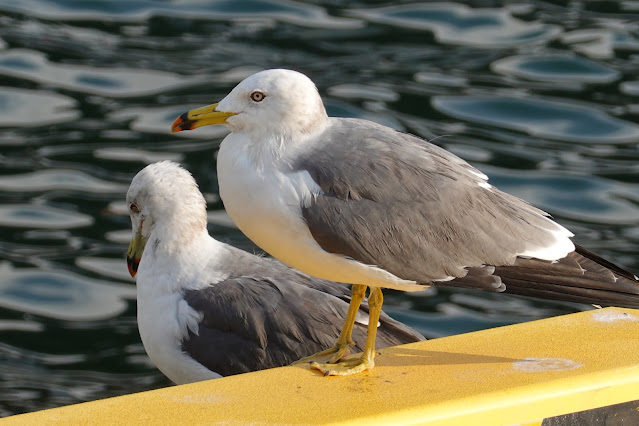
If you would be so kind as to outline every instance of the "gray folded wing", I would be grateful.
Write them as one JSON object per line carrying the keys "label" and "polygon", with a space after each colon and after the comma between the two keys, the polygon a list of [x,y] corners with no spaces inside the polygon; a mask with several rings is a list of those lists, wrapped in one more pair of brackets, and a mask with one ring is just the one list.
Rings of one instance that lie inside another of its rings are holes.
{"label": "gray folded wing", "polygon": [[[186,290],[183,295],[188,304],[202,315],[197,334],[190,331],[188,336],[182,343],[183,350],[204,366],[224,376],[287,365],[301,358],[331,347],[339,335],[348,307],[350,290],[342,285],[313,278],[293,270],[277,262],[252,256],[253,265],[249,270],[259,273],[232,277],[201,290]],[[378,348],[423,340],[421,334],[383,314],[380,320],[377,337]],[[362,351],[366,338],[366,327],[357,322],[353,334],[356,350]],[[361,311],[362,317],[367,318],[368,307],[364,302]]]}
{"label": "gray folded wing", "polygon": [[[313,237],[324,250],[344,255],[364,263],[380,267],[401,278],[421,283],[472,288],[588,303],[636,307],[639,284],[633,275],[580,247],[558,262],[524,258],[516,255],[526,251],[547,247],[562,231],[544,212],[519,199],[487,185],[482,174],[464,161],[442,149],[418,138],[361,120],[339,119],[321,137],[323,142],[299,156],[293,166],[293,170],[306,170],[323,191],[302,208],[303,216]],[[436,282],[449,277],[456,279]]]}
{"label": "gray folded wing", "polygon": [[[467,273],[466,268],[487,265],[509,265],[515,262],[516,254],[548,245],[560,227],[547,219],[547,214],[516,198],[487,185],[483,174],[459,158],[438,147],[416,137],[362,120],[342,119],[329,128],[316,148],[299,156],[293,168],[297,170],[307,170],[324,193],[316,196],[308,206],[302,206],[302,213],[315,240],[327,251],[345,255],[364,263],[378,266],[404,279],[426,284],[451,277],[461,277]],[[499,288],[498,284],[485,279],[486,287]]]}

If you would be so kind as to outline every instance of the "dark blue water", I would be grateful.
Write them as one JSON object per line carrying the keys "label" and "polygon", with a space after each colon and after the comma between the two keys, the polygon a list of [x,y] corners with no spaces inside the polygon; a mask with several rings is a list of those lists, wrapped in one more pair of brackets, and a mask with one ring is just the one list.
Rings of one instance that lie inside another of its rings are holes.
{"label": "dark blue water", "polygon": [[[241,79],[261,69],[279,67],[296,69],[309,75],[317,84],[331,115],[362,117],[428,138],[466,159],[490,176],[492,183],[548,211],[577,235],[575,241],[637,273],[639,268],[639,10],[638,2],[588,1],[434,3],[290,1],[0,0],[0,416],[7,415],[171,385],[147,359],[138,335],[135,318],[135,288],[123,260],[131,230],[123,198],[132,176],[145,165],[164,158],[178,161],[193,172],[209,202],[211,233],[218,239],[252,251],[254,246],[231,224],[216,193],[215,154],[224,130],[211,127],[173,135],[167,133],[171,122],[182,111],[219,100]],[[467,291],[439,289],[411,295],[388,292],[385,309],[431,338],[578,311],[586,306]]]}

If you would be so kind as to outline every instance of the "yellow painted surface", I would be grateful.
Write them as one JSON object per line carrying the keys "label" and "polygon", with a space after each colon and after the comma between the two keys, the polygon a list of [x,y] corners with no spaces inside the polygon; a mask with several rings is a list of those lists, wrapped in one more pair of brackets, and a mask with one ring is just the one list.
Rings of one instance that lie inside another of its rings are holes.
{"label": "yellow painted surface", "polygon": [[542,418],[639,399],[639,310],[608,308],[385,349],[376,359],[377,365],[373,371],[350,377],[324,377],[303,367],[287,367],[118,397],[6,418],[1,426],[17,424],[36,425],[190,424],[195,425],[223,423],[234,424],[258,423],[315,424],[366,423],[371,424],[488,425],[540,424]]}

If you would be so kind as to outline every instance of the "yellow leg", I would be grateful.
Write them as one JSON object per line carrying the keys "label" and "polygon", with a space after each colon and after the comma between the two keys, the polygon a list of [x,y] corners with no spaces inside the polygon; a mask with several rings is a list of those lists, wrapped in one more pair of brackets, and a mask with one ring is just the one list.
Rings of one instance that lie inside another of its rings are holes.
{"label": "yellow leg", "polygon": [[338,338],[335,344],[332,348],[298,360],[294,364],[313,361],[318,358],[325,357],[332,354],[332,356],[328,363],[335,363],[350,353],[350,346],[354,344],[351,337],[356,317],[363,299],[364,299],[367,286],[363,285],[353,285],[351,291],[352,295],[344,325]]}
{"label": "yellow leg", "polygon": [[311,363],[311,368],[322,371],[324,375],[331,376],[341,375],[340,376],[355,374],[374,368],[375,345],[377,326],[383,302],[383,295],[381,289],[376,287],[371,287],[368,300],[369,304],[369,313],[368,334],[365,346],[364,351],[359,359],[349,360],[335,364],[320,364],[316,362]]}

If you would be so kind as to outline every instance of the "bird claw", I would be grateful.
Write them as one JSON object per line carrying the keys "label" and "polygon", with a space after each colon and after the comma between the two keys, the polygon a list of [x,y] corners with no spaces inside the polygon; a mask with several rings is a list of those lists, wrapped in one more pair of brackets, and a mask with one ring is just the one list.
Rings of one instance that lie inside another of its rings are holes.
{"label": "bird claw", "polygon": [[305,363],[317,364],[317,360],[320,360],[328,356],[332,357],[325,363],[330,364],[334,364],[338,362],[342,359],[350,354],[350,346],[354,342],[350,342],[345,344],[341,344],[337,343],[331,348],[309,356],[302,358],[299,360],[292,363],[291,365],[297,365]]}
{"label": "bird claw", "polygon": [[313,369],[318,370],[323,373],[324,376],[345,376],[360,373],[372,369],[374,366],[374,361],[362,358],[356,358],[337,363],[337,364],[332,363],[322,364],[313,361],[310,366]]}

